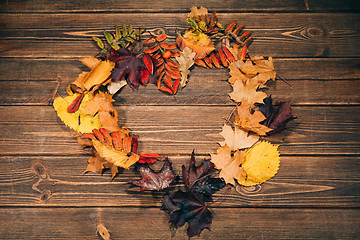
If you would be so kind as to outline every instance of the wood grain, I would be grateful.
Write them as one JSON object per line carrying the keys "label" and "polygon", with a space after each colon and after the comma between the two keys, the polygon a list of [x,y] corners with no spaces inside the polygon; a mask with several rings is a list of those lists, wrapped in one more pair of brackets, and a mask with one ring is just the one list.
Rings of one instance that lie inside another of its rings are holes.
{"label": "wood grain", "polygon": [[[129,105],[209,105],[234,105],[227,94],[233,91],[229,83],[224,78],[228,75],[222,70],[223,75],[213,73],[213,71],[200,71],[194,70],[191,74],[191,79],[187,86],[174,97],[169,96],[159,91],[156,86],[152,85],[145,87],[141,86],[138,91],[133,91],[127,86],[114,96],[115,101],[113,104],[118,106]],[[300,105],[358,105],[360,101],[359,91],[360,85],[358,80],[286,80],[291,84],[292,88],[283,82],[279,80],[275,83],[269,83],[269,89],[262,90],[272,97],[275,103],[282,101],[291,101],[293,106]],[[29,106],[34,105],[46,105],[50,104],[52,96],[59,83],[56,81],[0,81],[0,104],[12,106],[15,105]],[[67,96],[65,89],[67,85],[74,80],[61,82],[59,89],[57,92],[60,96]],[[337,92],[336,96],[333,92],[335,88]]]}
{"label": "wood grain", "polygon": [[[110,233],[112,239],[171,239],[167,214],[159,209],[145,208],[133,208],[131,212],[123,208],[33,208],[27,209],[17,208],[0,209],[1,223],[4,230],[0,232],[0,237],[5,239],[17,239],[21,238],[32,239],[99,239],[96,233],[98,224],[103,224]],[[359,211],[355,209],[277,209],[245,208],[213,209],[213,222],[211,226],[211,232],[205,229],[200,236],[191,239],[321,239],[355,239],[360,233],[358,226],[358,217]],[[174,239],[188,239],[186,235],[186,227],[182,227],[176,231]]]}
{"label": "wood grain", "polygon": [[[119,113],[119,125],[129,127],[140,138],[140,152],[156,152],[164,154],[189,154],[194,148],[202,154],[207,154],[216,150],[216,142],[221,141],[222,137],[218,134],[225,121],[221,118],[228,116],[233,107],[173,106],[122,106],[117,108]],[[359,127],[358,116],[360,108],[356,106],[352,107],[333,107],[293,107],[293,114],[299,118],[289,124],[290,130],[268,138],[273,144],[281,144],[281,154],[358,154],[360,138],[358,134]],[[49,154],[56,155],[83,154],[83,150],[77,144],[72,132],[57,118],[56,113],[51,106],[27,107],[0,107],[0,127],[5,130],[0,140],[0,145],[4,146],[0,151],[1,155],[28,154]]]}
{"label": "wood grain", "polygon": [[222,1],[213,1],[197,0],[196,2],[189,0],[179,2],[171,1],[152,1],[151,3],[147,0],[139,0],[135,2],[121,2],[112,0],[103,2],[89,0],[84,3],[80,1],[75,2],[70,0],[44,0],[40,2],[35,0],[26,1],[22,0],[4,1],[0,4],[2,12],[40,12],[44,13],[63,12],[120,12],[180,12],[188,12],[190,7],[194,5],[198,7],[202,6],[207,7],[209,11],[226,12],[240,12],[263,11],[303,11],[307,10],[316,11],[358,11],[359,5],[356,1],[346,0],[340,2],[332,0],[308,0],[308,9],[304,1],[298,0],[278,1],[280,0],[268,1],[254,1],[248,0],[238,1],[234,0]]}
{"label": "wood grain", "polygon": [[[131,180],[142,178],[133,168],[129,170],[124,170],[110,183],[110,174],[107,170],[102,177],[99,173],[91,173],[83,174],[87,164],[88,156],[1,156],[0,161],[0,186],[2,190],[0,197],[0,205],[5,206],[20,206],[24,207],[39,206],[62,206],[81,206],[102,207],[106,206],[137,207],[152,207],[160,205],[159,201],[162,197],[163,192],[141,192],[139,188],[127,183]],[[221,207],[231,206],[274,207],[360,207],[360,203],[356,200],[359,189],[359,181],[357,177],[359,173],[359,157],[341,157],[337,156],[321,157],[306,157],[282,156],[281,161],[281,166],[276,176],[265,184],[253,187],[239,187],[237,193],[234,188],[230,190],[224,189],[214,195],[214,201],[221,200]],[[181,176],[181,165],[188,165],[190,156],[176,156],[170,156],[176,174]],[[200,162],[210,155],[197,155],[196,159]],[[174,183],[173,187],[184,187],[181,180]],[[152,168],[159,169],[163,163],[158,163]]]}
{"label": "wood grain", "polygon": [[[145,14],[140,13],[128,14],[95,14],[3,14],[3,25],[0,48],[3,57],[59,57],[63,58],[95,55],[97,51],[90,36],[101,34],[101,30],[112,30],[115,24],[132,24],[136,27],[146,28],[155,34],[166,33],[174,40],[177,30],[182,31],[186,29],[186,14]],[[307,14],[301,13],[223,13],[218,15],[221,22],[225,25],[236,19],[242,20],[241,24],[245,24],[248,30],[253,31],[253,35],[256,39],[251,46],[251,53],[279,57],[357,57],[360,53],[357,39],[359,35],[359,30],[358,14],[324,13],[313,13],[310,19]],[[290,19],[284,22],[283,19]]]}
{"label": "wood grain", "polygon": [[[360,86],[358,82],[360,76],[359,59],[314,59],[276,59],[275,64],[279,75],[290,83],[292,87],[279,80],[274,83],[269,83],[269,90],[264,90],[269,94],[271,94],[275,101],[281,101],[290,100],[293,105],[360,104],[359,94]],[[10,59],[0,59],[0,105],[41,105],[48,104],[54,90],[58,84],[57,80],[62,80],[58,93],[64,96],[66,86],[74,80],[80,72],[88,70],[77,60],[31,59]],[[139,91],[133,91],[128,87],[124,88],[121,92],[115,96],[115,105],[217,105],[222,104],[227,105],[232,104],[227,93],[232,91],[231,86],[226,81],[229,76],[227,69],[206,69],[198,67],[191,71],[189,83],[187,87],[177,94],[175,98],[171,98],[159,92],[155,86],[140,87]],[[333,93],[336,88],[337,94]],[[19,69],[17,72],[12,69]]]}
{"label": "wood grain", "polygon": [[[0,81],[24,81],[28,82],[33,81],[56,81],[59,75],[63,79],[65,83],[69,83],[75,80],[78,75],[83,71],[89,71],[77,58],[73,58],[67,59],[57,58],[0,58]],[[355,80],[360,79],[360,58],[274,58],[275,69],[280,76],[288,80]],[[226,69],[206,69],[198,66],[191,70],[190,78],[190,82],[210,82],[227,79],[228,75]]]}

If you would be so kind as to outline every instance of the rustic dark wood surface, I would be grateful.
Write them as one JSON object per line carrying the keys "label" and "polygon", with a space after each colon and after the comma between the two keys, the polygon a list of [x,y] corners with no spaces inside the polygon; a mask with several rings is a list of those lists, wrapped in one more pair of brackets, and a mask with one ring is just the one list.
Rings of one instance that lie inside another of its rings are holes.
{"label": "rustic dark wood surface", "polygon": [[[122,171],[111,183],[109,171],[101,175],[94,173],[83,174],[90,153],[82,149],[77,143],[72,132],[58,119],[49,101],[60,76],[59,94],[64,94],[65,87],[86,69],[78,60],[83,57],[96,54],[97,50],[90,37],[123,23],[145,28],[155,33],[168,33],[174,40],[177,30],[185,30],[185,16],[192,5],[205,6],[211,11],[216,10],[223,25],[235,19],[253,32],[255,40],[249,50],[254,54],[274,56],[277,73],[289,82],[293,88],[281,81],[271,82],[267,91],[276,101],[292,100],[294,114],[299,118],[289,124],[289,129],[268,139],[273,143],[280,144],[281,166],[276,177],[260,186],[219,191],[213,198],[222,202],[211,207],[214,215],[211,231],[204,230],[200,237],[193,239],[356,239],[360,234],[359,168],[360,132],[360,92],[359,4],[355,1],[317,1],[313,0],[271,1],[127,1],[19,0],[0,1],[0,131],[0,239],[99,239],[95,229],[102,223],[110,232],[112,239],[171,239],[171,233],[167,216],[160,208],[161,193],[141,192],[126,182],[140,176],[132,169]],[[227,93],[231,91],[226,70],[209,70],[197,68],[192,71],[189,85],[174,97],[162,94],[152,85],[134,92],[127,88],[115,96],[120,125],[127,125],[139,138],[140,151],[159,153],[171,157],[176,172],[180,174],[182,165],[186,164],[194,147],[200,160],[215,152],[223,120],[233,108]],[[185,228],[179,228],[172,239],[187,239]],[[175,186],[182,186],[184,182],[178,181]]]}

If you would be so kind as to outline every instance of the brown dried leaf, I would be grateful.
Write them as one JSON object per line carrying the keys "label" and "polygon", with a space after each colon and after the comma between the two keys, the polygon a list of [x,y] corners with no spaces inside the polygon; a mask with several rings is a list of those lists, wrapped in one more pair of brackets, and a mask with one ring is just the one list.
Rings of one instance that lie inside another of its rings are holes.
{"label": "brown dried leaf", "polygon": [[234,131],[231,126],[227,125],[224,125],[220,134],[220,135],[224,137],[225,141],[219,143],[221,147],[222,146],[227,145],[234,151],[239,149],[248,148],[252,146],[259,140],[259,136],[250,134],[246,131],[242,129],[237,126],[234,127]]}
{"label": "brown dried leaf", "polygon": [[182,52],[181,52],[179,57],[176,57],[176,59],[180,65],[179,65],[178,69],[180,70],[181,74],[181,78],[180,83],[181,87],[185,87],[187,83],[188,79],[187,77],[190,71],[189,72],[190,67],[194,64],[194,58],[196,54],[197,53],[192,52],[191,48],[185,47]]}
{"label": "brown dried leaf", "polygon": [[219,177],[224,179],[225,182],[228,183],[235,185],[235,179],[243,179],[245,172],[242,167],[240,167],[241,164],[244,160],[245,155],[245,151],[236,151],[232,156],[232,150],[229,146],[225,145],[221,147],[218,147],[217,152],[216,154],[211,154],[211,162],[213,162],[215,166],[215,168],[219,169],[220,171]]}
{"label": "brown dried leaf", "polygon": [[192,12],[188,13],[188,17],[191,18],[198,16],[203,16],[208,15],[208,9],[202,6],[198,9],[196,6],[192,6],[190,9],[191,11]]}
{"label": "brown dried leaf", "polygon": [[245,130],[254,132],[262,136],[267,135],[265,134],[273,129],[267,127],[259,123],[263,121],[266,119],[264,115],[259,111],[255,110],[252,114],[250,105],[247,101],[243,101],[240,106],[237,106],[237,111],[235,117],[235,125]]}
{"label": "brown dried leaf", "polygon": [[252,105],[256,103],[262,103],[263,99],[267,97],[267,94],[261,91],[257,91],[258,85],[260,85],[256,82],[250,81],[245,84],[241,81],[239,80],[232,84],[233,90],[234,91],[228,94],[231,98],[231,99],[238,103],[243,102],[241,101],[246,101]]}

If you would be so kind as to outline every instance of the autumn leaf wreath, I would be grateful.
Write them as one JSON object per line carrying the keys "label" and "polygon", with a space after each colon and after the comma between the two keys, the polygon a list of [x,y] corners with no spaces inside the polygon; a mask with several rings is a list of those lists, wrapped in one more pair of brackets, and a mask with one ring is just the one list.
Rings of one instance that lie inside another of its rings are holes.
{"label": "autumn leaf wreath", "polygon": [[[280,163],[278,147],[265,140],[266,136],[278,133],[284,129],[288,121],[292,119],[290,102],[282,102],[277,107],[273,106],[271,97],[262,91],[268,81],[277,79],[272,57],[250,56],[248,48],[253,39],[250,31],[244,31],[244,25],[238,25],[235,20],[225,27],[221,26],[215,11],[210,15],[205,7],[198,8],[194,6],[186,18],[188,28],[183,35],[179,34],[176,39],[176,44],[168,43],[166,34],[155,35],[150,32],[129,25],[115,26],[115,32],[103,31],[103,37],[92,37],[101,51],[96,57],[88,57],[81,60],[91,71],[80,74],[74,82],[67,86],[66,92],[68,96],[55,98],[53,104],[59,118],[70,128],[80,133],[77,138],[81,145],[92,149],[93,155],[88,160],[86,171],[102,173],[104,169],[110,169],[113,178],[117,175],[119,167],[129,169],[134,164],[142,176],[141,180],[133,180],[129,182],[144,191],[162,191],[170,187],[176,177],[169,159],[154,153],[137,153],[138,139],[128,128],[118,126],[118,113],[112,104],[113,100],[112,96],[127,84],[133,89],[138,89],[140,85],[155,84],[161,92],[173,95],[186,86],[191,68],[195,65],[207,68],[228,68],[231,76],[228,80],[234,90],[229,95],[235,104],[234,109],[226,119],[220,134],[225,140],[219,143],[216,153],[210,153],[211,157],[197,166],[193,151],[188,167],[182,166],[182,176],[186,187],[181,190],[165,190],[162,207],[170,216],[171,226],[176,228],[188,223],[187,232],[189,237],[199,235],[204,228],[210,229],[212,214],[208,207],[212,194],[226,185],[235,186],[251,186],[263,183],[271,178],[277,173]],[[159,160],[164,162],[161,171],[154,171],[149,165]]]}

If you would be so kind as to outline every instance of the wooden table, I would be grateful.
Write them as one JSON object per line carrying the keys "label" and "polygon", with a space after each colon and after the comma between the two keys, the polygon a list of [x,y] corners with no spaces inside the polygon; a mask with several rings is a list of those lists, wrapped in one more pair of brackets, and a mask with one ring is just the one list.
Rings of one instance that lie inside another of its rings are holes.
{"label": "wooden table", "polygon": [[[350,0],[338,1],[297,0],[285,1],[187,1],[95,1],[49,0],[1,1],[0,78],[0,205],[0,237],[4,239],[97,239],[97,225],[104,224],[113,239],[170,239],[171,235],[167,215],[159,209],[162,193],[141,192],[126,182],[140,177],[134,170],[125,170],[110,183],[110,174],[83,173],[90,153],[83,150],[73,137],[74,133],[61,123],[49,101],[60,77],[62,81],[58,90],[59,95],[65,95],[66,85],[75,80],[78,74],[86,69],[78,59],[98,53],[91,36],[101,34],[101,30],[112,30],[115,24],[131,24],[159,33],[166,32],[174,40],[176,31],[186,29],[186,15],[192,5],[205,6],[211,11],[217,10],[220,21],[225,25],[234,20],[246,25],[255,38],[250,50],[253,54],[274,56],[277,73],[294,87],[292,89],[281,80],[271,84],[267,92],[276,100],[292,100],[294,115],[299,118],[289,124],[289,129],[269,139],[273,143],[280,144],[281,166],[277,175],[265,184],[249,188],[241,188],[239,193],[232,188],[220,203],[211,208],[214,214],[211,231],[204,230],[198,239],[354,239],[360,235],[359,198],[359,134],[360,92],[359,3]],[[181,174],[181,165],[186,164],[194,148],[199,161],[215,151],[224,119],[234,106],[227,94],[231,90],[226,69],[209,70],[198,67],[192,71],[189,85],[174,97],[160,93],[153,85],[134,92],[127,88],[115,97],[115,104],[120,116],[119,123],[128,127],[140,138],[140,152],[157,152],[170,158],[177,174]],[[184,226],[177,231],[174,239],[187,239]],[[225,189],[215,194],[215,199],[222,199]]]}

